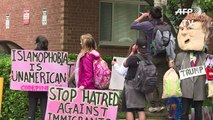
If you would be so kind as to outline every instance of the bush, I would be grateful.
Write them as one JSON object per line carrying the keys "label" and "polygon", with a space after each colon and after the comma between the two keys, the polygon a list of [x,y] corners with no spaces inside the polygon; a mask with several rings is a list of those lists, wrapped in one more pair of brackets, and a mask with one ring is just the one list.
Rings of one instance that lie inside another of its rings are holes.
{"label": "bush", "polygon": [[11,63],[10,56],[1,54],[0,57],[0,77],[3,77],[4,79],[3,99],[2,102],[2,117],[5,119],[19,119],[24,117],[24,119],[27,119],[28,106],[28,102],[26,94],[26,92],[10,90],[10,79]]}
{"label": "bush", "polygon": [[[110,69],[111,67],[111,62],[113,58],[113,56],[111,55],[102,55],[102,57],[107,63],[109,67]],[[69,53],[68,58],[69,63],[71,60],[71,62],[75,62],[77,59],[78,54],[70,54]]]}

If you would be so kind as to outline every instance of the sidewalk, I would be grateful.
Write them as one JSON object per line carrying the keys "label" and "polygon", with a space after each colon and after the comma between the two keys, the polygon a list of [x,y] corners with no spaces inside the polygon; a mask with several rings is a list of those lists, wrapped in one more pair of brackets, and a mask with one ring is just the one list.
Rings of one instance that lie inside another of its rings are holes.
{"label": "sidewalk", "polygon": [[[156,112],[152,113],[146,111],[146,120],[164,120],[168,119],[166,118],[168,113],[167,113],[166,109],[160,112]],[[119,120],[127,120],[125,119],[116,119]],[[136,120],[138,120],[137,118]]]}

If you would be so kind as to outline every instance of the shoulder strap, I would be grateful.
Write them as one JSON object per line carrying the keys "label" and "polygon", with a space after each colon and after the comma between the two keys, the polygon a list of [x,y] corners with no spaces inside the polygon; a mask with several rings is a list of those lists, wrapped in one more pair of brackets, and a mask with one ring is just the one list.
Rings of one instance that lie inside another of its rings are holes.
{"label": "shoulder strap", "polygon": [[144,60],[144,59],[140,54],[136,54],[136,57],[139,58],[140,61]]}
{"label": "shoulder strap", "polygon": [[139,54],[136,54],[136,55],[140,60],[141,61],[142,61],[147,64],[153,64],[151,60],[148,58],[144,57]]}

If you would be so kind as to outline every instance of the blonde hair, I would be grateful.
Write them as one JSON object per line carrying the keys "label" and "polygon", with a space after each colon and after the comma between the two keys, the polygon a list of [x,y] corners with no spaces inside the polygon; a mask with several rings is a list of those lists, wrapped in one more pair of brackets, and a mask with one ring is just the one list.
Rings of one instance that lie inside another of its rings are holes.
{"label": "blonde hair", "polygon": [[[211,17],[210,17],[204,13],[203,13],[199,15],[195,13],[191,13],[189,14],[183,19],[188,20],[194,20],[194,22],[199,21],[197,22],[202,22],[203,24],[202,23],[202,28],[206,33],[206,38],[209,38],[209,35],[211,35],[210,31],[211,33],[210,27],[211,29],[211,21],[212,21]],[[207,41],[206,39],[205,41]]]}
{"label": "blonde hair", "polygon": [[82,50],[85,52],[90,51],[96,49],[97,49],[96,43],[92,35],[88,33],[86,34],[81,35],[80,39],[82,46]]}

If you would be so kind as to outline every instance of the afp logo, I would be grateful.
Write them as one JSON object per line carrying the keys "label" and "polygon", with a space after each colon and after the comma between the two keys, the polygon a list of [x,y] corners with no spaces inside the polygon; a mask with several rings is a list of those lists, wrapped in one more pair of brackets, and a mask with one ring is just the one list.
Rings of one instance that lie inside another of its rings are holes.
{"label": "afp logo", "polygon": [[202,11],[201,12],[201,8],[197,7],[193,8],[179,8],[175,13],[175,15],[179,15],[177,14],[182,15],[193,13],[197,13],[196,14],[200,15]]}

